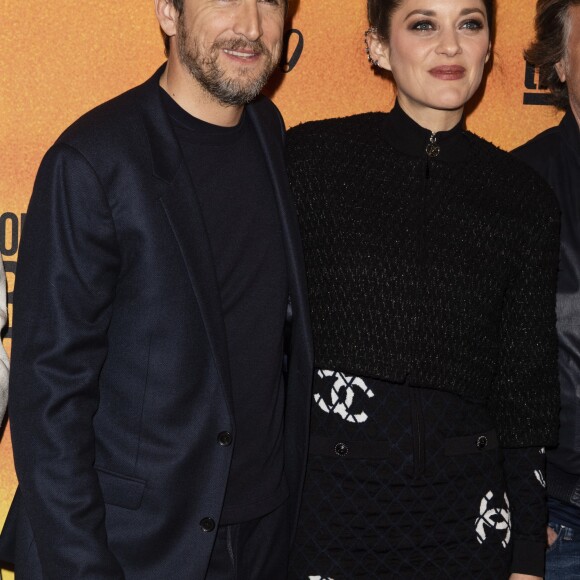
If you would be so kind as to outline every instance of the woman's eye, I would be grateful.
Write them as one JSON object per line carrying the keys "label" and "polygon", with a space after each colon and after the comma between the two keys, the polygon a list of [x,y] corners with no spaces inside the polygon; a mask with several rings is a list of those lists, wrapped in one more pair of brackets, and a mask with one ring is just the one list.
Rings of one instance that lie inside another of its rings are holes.
{"label": "woman's eye", "polygon": [[461,28],[472,30],[478,30],[483,28],[483,24],[484,23],[479,20],[475,19],[472,19],[467,21],[462,24]]}
{"label": "woman's eye", "polygon": [[433,30],[434,28],[433,24],[429,21],[419,21],[415,23],[411,26],[412,31],[413,30],[426,31]]}

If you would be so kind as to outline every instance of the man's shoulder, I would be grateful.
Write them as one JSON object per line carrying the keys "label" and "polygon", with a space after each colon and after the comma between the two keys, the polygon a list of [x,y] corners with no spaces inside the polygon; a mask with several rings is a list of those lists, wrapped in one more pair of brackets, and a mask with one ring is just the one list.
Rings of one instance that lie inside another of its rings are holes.
{"label": "man's shoulder", "polygon": [[157,79],[159,71],[144,83],[129,90],[101,104],[84,114],[67,128],[56,140],[56,144],[68,145],[82,152],[89,150],[98,150],[102,147],[110,149],[117,147],[126,147],[142,133],[142,105],[146,101],[151,101],[158,84]]}
{"label": "man's shoulder", "polygon": [[559,125],[548,129],[537,135],[527,142],[512,151],[513,155],[520,159],[541,173],[543,168],[547,166],[554,155],[558,155],[560,145],[562,138],[561,131]]}
{"label": "man's shoulder", "polygon": [[267,97],[261,94],[247,106],[247,110],[257,119],[260,124],[274,131],[283,133],[285,129],[285,124],[281,113],[276,105]]}

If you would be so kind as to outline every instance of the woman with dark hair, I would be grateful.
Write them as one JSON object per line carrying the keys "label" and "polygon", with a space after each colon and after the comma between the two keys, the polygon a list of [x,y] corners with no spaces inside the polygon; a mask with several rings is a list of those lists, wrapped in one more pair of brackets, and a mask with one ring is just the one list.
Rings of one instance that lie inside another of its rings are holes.
{"label": "woman with dark hair", "polygon": [[547,453],[547,483],[549,516],[546,578],[550,580],[580,580],[580,238],[580,209],[579,205],[580,183],[580,0],[539,0],[536,10],[536,38],[525,54],[528,61],[539,67],[541,85],[548,87],[552,96],[554,106],[566,112],[559,126],[549,129],[513,152],[538,171],[552,187],[557,195],[562,213],[560,266],[557,297],[557,329],[560,351],[559,363],[561,398],[559,445]]}
{"label": "woman with dark hair", "polygon": [[375,67],[390,71],[397,87],[397,102],[390,114],[371,113],[304,124],[290,131],[288,138],[289,175],[295,194],[303,238],[310,296],[317,371],[313,391],[309,459],[298,532],[290,567],[290,578],[354,579],[480,578],[493,580],[542,577],[545,543],[544,447],[557,441],[558,414],[557,343],[555,332],[555,295],[558,259],[559,212],[553,195],[545,183],[524,164],[463,128],[463,110],[480,84],[491,50],[494,5],[491,0],[369,0],[368,56]]}

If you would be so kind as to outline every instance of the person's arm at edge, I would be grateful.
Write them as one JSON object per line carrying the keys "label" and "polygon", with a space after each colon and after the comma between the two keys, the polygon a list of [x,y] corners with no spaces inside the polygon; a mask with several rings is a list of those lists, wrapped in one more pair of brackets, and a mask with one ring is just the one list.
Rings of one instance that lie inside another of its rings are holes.
{"label": "person's arm at edge", "polygon": [[[7,354],[0,340],[0,426],[4,417],[7,405],[8,397],[9,363]],[[0,333],[7,322],[7,301],[6,278],[2,260],[0,255]]]}
{"label": "person's arm at edge", "polygon": [[119,267],[116,233],[106,195],[92,167],[78,151],[64,144],[56,144],[45,156],[37,177],[20,246],[17,279],[15,284],[10,399],[11,428],[16,470],[25,509],[31,524],[44,578],[76,580],[87,578],[124,579],[123,571],[108,545],[105,523],[105,507],[94,466],[95,440],[92,422],[99,405],[99,374],[107,354],[107,336]]}

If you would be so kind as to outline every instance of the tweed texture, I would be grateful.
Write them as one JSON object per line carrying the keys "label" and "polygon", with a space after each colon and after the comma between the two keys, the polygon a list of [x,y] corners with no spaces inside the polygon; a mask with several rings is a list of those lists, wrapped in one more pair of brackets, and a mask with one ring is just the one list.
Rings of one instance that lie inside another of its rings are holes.
{"label": "tweed texture", "polygon": [[288,168],[302,231],[312,313],[316,366],[394,382],[445,390],[485,402],[495,422],[501,444],[507,447],[550,445],[557,442],[558,412],[557,343],[555,331],[555,296],[559,247],[559,212],[556,200],[547,185],[525,165],[479,137],[462,130],[453,132],[438,158],[429,158],[424,150],[431,134],[396,109],[389,114],[373,113],[303,124],[288,133]]}

